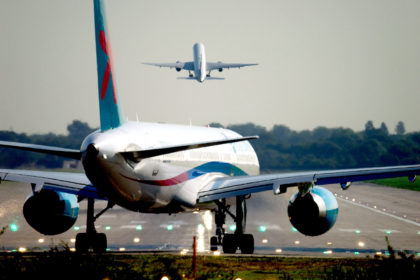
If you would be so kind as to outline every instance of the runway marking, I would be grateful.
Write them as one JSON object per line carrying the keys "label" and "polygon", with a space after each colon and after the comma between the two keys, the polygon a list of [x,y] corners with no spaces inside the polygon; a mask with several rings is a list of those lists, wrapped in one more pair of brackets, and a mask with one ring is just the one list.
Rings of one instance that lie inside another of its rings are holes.
{"label": "runway marking", "polygon": [[137,227],[137,225],[122,225],[121,224],[120,229],[136,229]]}
{"label": "runway marking", "polygon": [[420,223],[415,222],[398,216],[383,211],[378,209],[373,208],[348,200],[341,198],[337,196],[336,198],[342,201],[352,204],[356,206],[362,207],[370,210],[374,212],[382,214],[396,219],[407,223],[412,224],[416,226],[420,227]]}
{"label": "runway marking", "polygon": [[100,216],[102,217],[100,218],[117,218],[117,215],[113,214],[105,214]]}
{"label": "runway marking", "polygon": [[[360,231],[360,229],[347,229],[339,228],[336,230],[343,232],[350,232],[355,233],[356,231]],[[363,230],[364,234],[365,233],[369,231]]]}
{"label": "runway marking", "polygon": [[130,220],[130,224],[141,224],[148,223],[148,221],[144,220],[132,220],[131,222]]}

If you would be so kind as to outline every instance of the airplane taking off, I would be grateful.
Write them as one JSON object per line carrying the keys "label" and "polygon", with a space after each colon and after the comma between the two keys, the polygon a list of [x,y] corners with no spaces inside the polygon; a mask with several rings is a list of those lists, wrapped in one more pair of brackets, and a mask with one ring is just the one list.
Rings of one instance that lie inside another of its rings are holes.
{"label": "airplane taking off", "polygon": [[[214,251],[221,245],[224,253],[235,253],[238,248],[244,253],[254,253],[254,235],[245,233],[247,212],[246,201],[253,192],[272,191],[274,196],[285,193],[288,187],[297,186],[298,190],[289,200],[288,213],[292,225],[303,234],[311,236],[321,235],[334,226],[338,213],[338,204],[333,194],[326,189],[318,186],[328,184],[339,184],[344,191],[354,181],[407,176],[412,183],[420,172],[420,165],[399,166],[341,170],[319,171],[259,175],[259,164],[257,155],[248,141],[258,138],[254,136],[244,137],[228,129],[174,125],[153,123],[128,122],[123,116],[113,70],[113,63],[104,10],[103,0],[93,0],[94,9],[100,119],[100,129],[87,136],[78,150],[31,144],[0,141],[0,147],[20,149],[82,160],[85,173],[75,173],[6,169],[0,169],[0,180],[30,183],[33,191],[23,204],[23,214],[29,225],[42,234],[53,235],[65,232],[73,226],[78,216],[80,201],[87,200],[87,211],[86,232],[76,234],[76,252],[87,252],[90,248],[97,252],[104,252],[108,246],[105,234],[96,232],[95,221],[106,211],[117,204],[129,210],[146,213],[175,213],[210,210],[215,214],[216,233],[210,240],[210,248]],[[236,224],[235,234],[226,234],[224,227],[226,215],[232,216]],[[94,200],[108,200],[107,207],[95,215]],[[229,208],[236,204],[236,209],[233,214]],[[267,208],[267,215],[273,215]]]}
{"label": "airplane taking off", "polygon": [[182,62],[178,61],[175,63],[148,63],[146,62],[142,64],[157,66],[160,67],[165,67],[174,68],[178,71],[185,70],[189,71],[189,77],[183,78],[179,77],[179,79],[192,79],[202,83],[205,79],[222,80],[225,78],[217,77],[211,77],[210,75],[211,71],[216,69],[220,72],[222,72],[224,68],[239,68],[247,66],[259,65],[254,63],[248,64],[231,63],[213,62],[207,62],[206,59],[204,44],[200,43],[196,43],[193,47],[193,55],[194,61],[188,62]]}

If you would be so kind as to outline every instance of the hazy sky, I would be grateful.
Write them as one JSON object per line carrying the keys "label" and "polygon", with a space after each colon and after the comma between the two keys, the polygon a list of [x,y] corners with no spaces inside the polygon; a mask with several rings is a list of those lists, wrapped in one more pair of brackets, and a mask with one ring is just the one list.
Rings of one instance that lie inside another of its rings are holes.
{"label": "hazy sky", "polygon": [[[349,1],[257,1],[195,0],[169,1],[109,0],[107,4],[108,22],[114,55],[117,84],[124,111],[129,120],[136,120],[136,113],[142,121],[177,123],[204,125],[210,122],[220,122],[224,125],[251,122],[271,128],[275,124],[284,124],[295,130],[311,129],[320,125],[330,127],[348,127],[358,131],[363,129],[367,120],[372,120],[377,128],[383,120],[392,132],[398,120],[404,121],[407,131],[420,130],[419,106],[420,102],[420,1],[371,0]],[[0,0],[0,130],[13,129],[18,132],[37,133],[54,132],[65,133],[67,125],[76,118],[95,126],[99,126],[96,62],[93,20],[93,0]],[[212,72],[213,76],[225,76],[225,81],[206,81],[202,84],[195,81],[177,80],[176,76],[187,76],[187,72],[147,66],[140,62],[192,61],[192,45],[197,42],[205,44],[207,61],[258,63],[260,66]]]}

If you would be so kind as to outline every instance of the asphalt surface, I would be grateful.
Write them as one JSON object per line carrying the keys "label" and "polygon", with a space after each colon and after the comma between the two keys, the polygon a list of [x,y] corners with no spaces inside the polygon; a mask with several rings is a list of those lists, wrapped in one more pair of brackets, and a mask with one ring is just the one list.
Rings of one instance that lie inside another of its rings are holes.
{"label": "asphalt surface", "polygon": [[[297,188],[290,188],[288,193],[276,196],[271,192],[255,194],[247,201],[248,213],[247,232],[254,234],[256,253],[264,255],[309,256],[359,256],[387,253],[386,235],[394,249],[407,251],[411,254],[420,253],[420,192],[409,191],[367,184],[354,184],[346,191],[342,191],[338,185],[327,186],[337,197],[340,211],[335,226],[326,234],[316,237],[307,237],[294,230],[288,220],[287,213],[288,198],[295,192]],[[209,255],[209,240],[216,230],[211,213],[193,213],[172,215],[162,214],[146,214],[131,212],[116,206],[100,217],[95,224],[98,232],[106,232],[109,251],[141,252],[156,251],[170,251],[178,254],[184,249],[191,249],[193,236],[197,237],[198,250]],[[73,228],[62,234],[55,236],[45,236],[32,229],[26,222],[22,213],[23,203],[32,190],[29,185],[17,183],[3,182],[0,186],[0,229],[9,226],[0,237],[0,248],[7,251],[20,250],[47,250],[53,246],[65,244],[73,248],[76,234],[85,230],[87,201],[81,202],[79,218]],[[107,202],[96,202],[95,207],[96,213],[105,208]],[[228,233],[234,222],[229,217],[225,227]]]}

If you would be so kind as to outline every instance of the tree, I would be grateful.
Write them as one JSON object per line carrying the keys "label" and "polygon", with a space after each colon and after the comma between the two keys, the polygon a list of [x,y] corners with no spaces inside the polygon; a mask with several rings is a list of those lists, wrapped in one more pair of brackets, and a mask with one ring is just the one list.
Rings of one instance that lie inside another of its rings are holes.
{"label": "tree", "polygon": [[221,124],[217,122],[213,122],[208,125],[209,127],[218,128],[223,128],[225,127]]}
{"label": "tree", "polygon": [[380,129],[384,134],[389,135],[389,132],[387,126],[384,122],[382,122],[380,128]]}
{"label": "tree", "polygon": [[365,125],[365,132],[373,131],[375,129],[372,121],[370,119]]}
{"label": "tree", "polygon": [[396,126],[395,129],[396,134],[399,135],[404,135],[405,133],[406,132],[404,123],[401,121],[399,121]]}
{"label": "tree", "polygon": [[79,146],[85,137],[94,131],[94,129],[90,128],[88,124],[84,122],[78,120],[74,120],[72,123],[67,126],[67,129],[69,133],[69,138]]}

